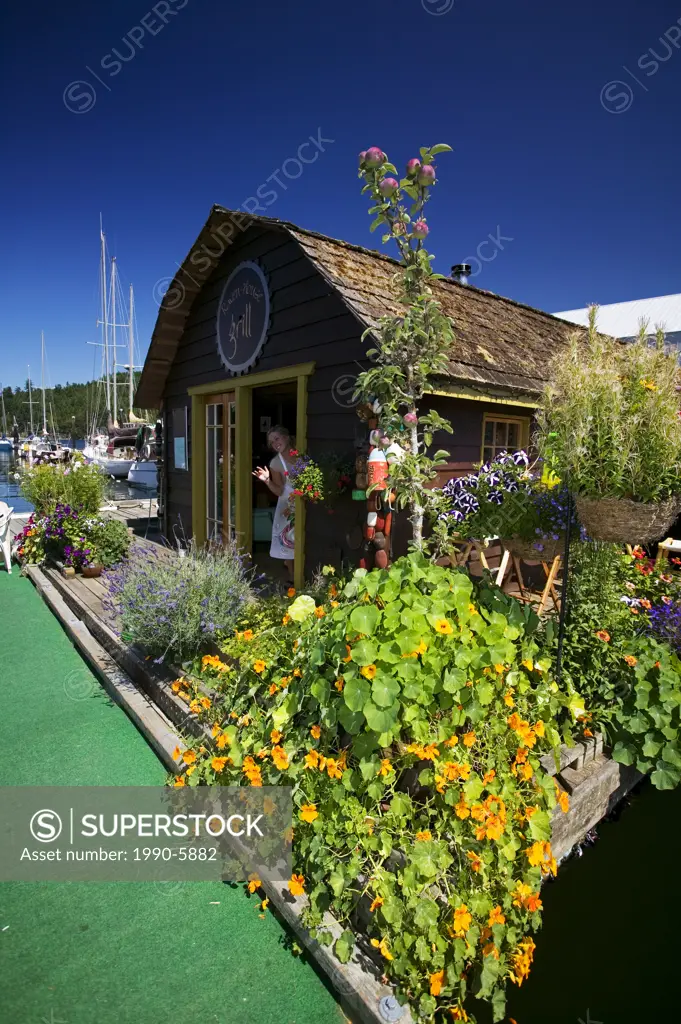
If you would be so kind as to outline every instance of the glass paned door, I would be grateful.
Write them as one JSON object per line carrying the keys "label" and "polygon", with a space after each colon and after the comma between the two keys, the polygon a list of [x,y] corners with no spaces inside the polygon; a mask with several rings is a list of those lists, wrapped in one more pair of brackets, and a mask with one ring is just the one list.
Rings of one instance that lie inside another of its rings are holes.
{"label": "glass paned door", "polygon": [[235,480],[235,455],[236,409],[234,392],[229,394],[210,396],[206,403],[206,535],[208,540],[220,542],[234,538],[235,532],[236,489]]}

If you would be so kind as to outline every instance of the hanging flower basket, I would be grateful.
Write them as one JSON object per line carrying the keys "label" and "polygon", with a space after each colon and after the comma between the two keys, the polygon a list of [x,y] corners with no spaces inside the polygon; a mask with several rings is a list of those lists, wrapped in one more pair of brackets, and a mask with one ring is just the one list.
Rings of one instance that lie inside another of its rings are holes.
{"label": "hanging flower basket", "polygon": [[527,540],[517,536],[500,538],[500,542],[502,546],[516,556],[527,561],[536,561],[549,562],[564,552],[565,539],[564,535],[559,535],[558,541],[551,538],[547,539]]}
{"label": "hanging flower basket", "polygon": [[643,503],[624,498],[600,498],[594,499],[576,495],[575,500],[578,517],[590,539],[615,543],[644,544],[654,541],[665,535],[681,511],[681,496],[674,496],[662,502],[654,503]]}

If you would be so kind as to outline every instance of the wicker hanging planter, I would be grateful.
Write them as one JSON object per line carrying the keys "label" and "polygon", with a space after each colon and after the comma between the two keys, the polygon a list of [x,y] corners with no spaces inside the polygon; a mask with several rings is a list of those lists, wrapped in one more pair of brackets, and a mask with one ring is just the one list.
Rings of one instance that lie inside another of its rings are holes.
{"label": "wicker hanging planter", "polygon": [[[500,538],[501,545],[514,555],[527,561],[533,561],[550,562],[558,555],[563,553],[565,542],[565,535],[560,535],[558,541],[551,538],[546,540],[540,539],[532,541],[517,536]],[[543,548],[540,550],[534,545],[541,544]]]}
{"label": "wicker hanging planter", "polygon": [[577,495],[575,501],[578,517],[590,539],[615,543],[644,544],[657,540],[665,535],[681,511],[681,496],[675,496],[659,503],[643,503],[624,498],[588,498]]}

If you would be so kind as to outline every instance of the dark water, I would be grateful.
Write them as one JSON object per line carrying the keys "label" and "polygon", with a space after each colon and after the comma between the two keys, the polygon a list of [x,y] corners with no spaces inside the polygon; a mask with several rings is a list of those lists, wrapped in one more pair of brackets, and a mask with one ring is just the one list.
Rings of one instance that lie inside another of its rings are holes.
{"label": "dark water", "polygon": [[[22,467],[26,465],[24,461],[15,458],[13,453],[0,451],[0,500],[13,507],[15,513],[32,512],[32,505],[21,496],[20,489],[20,481],[14,478],[22,472]],[[114,479],[108,476],[105,489],[105,498],[113,500],[148,500],[156,496],[156,491],[148,488],[130,487],[125,479]],[[84,440],[77,440],[73,446],[78,450],[82,450],[85,445]],[[63,439],[62,443],[70,446],[71,442]]]}
{"label": "dark water", "polygon": [[[521,1024],[582,1024],[633,1022],[664,1023],[679,1019],[677,990],[681,949],[681,890],[678,873],[678,845],[681,814],[681,789],[659,793],[647,782],[620,808],[618,820],[604,822],[598,829],[598,843],[560,867],[557,880],[542,889],[544,928],[535,938],[537,946],[532,974],[520,989],[509,984],[508,1015]],[[490,1019],[481,1012],[480,1022]]]}

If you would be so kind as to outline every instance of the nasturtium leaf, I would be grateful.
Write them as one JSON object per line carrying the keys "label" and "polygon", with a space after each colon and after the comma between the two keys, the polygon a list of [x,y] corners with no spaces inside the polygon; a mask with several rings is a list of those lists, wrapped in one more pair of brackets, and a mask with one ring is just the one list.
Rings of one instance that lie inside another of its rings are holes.
{"label": "nasturtium leaf", "polygon": [[335,869],[329,876],[328,883],[332,890],[336,898],[339,898],[342,893],[346,883],[343,873]]}
{"label": "nasturtium leaf", "polygon": [[618,741],[612,751],[612,755],[613,760],[626,766],[632,765],[636,758],[636,753],[635,749],[631,744],[627,744],[621,741]]}
{"label": "nasturtium leaf", "polygon": [[400,683],[385,673],[381,673],[373,680],[372,687],[372,698],[375,704],[383,708],[390,707],[394,702],[400,692]]}
{"label": "nasturtium leaf", "polygon": [[330,684],[324,677],[316,677],[315,681],[311,684],[310,689],[313,696],[315,696],[321,705],[328,703],[330,692]]}
{"label": "nasturtium leaf", "polygon": [[380,617],[380,613],[376,606],[371,604],[363,604],[354,608],[350,616],[350,625],[358,632],[367,635],[373,635]]}
{"label": "nasturtium leaf", "polygon": [[366,791],[369,797],[374,800],[377,800],[381,798],[385,787],[383,781],[376,780],[368,784]]}
{"label": "nasturtium leaf", "polygon": [[634,734],[643,734],[649,730],[651,722],[647,715],[640,711],[627,717],[627,731],[628,731]]}
{"label": "nasturtium leaf", "polygon": [[362,639],[351,648],[351,655],[352,661],[361,666],[365,666],[373,663],[376,659],[378,651],[377,645],[372,641]]}
{"label": "nasturtium leaf", "polygon": [[415,956],[423,963],[430,963],[432,959],[432,951],[430,945],[423,936],[419,936],[416,941],[414,948]]}
{"label": "nasturtium leaf", "polygon": [[654,786],[659,790],[667,790],[676,788],[681,780],[681,771],[676,767],[668,762],[659,760],[657,763],[656,770],[651,773],[651,780]]}
{"label": "nasturtium leaf", "polygon": [[356,712],[361,711],[368,700],[371,692],[371,688],[369,682],[363,677],[357,676],[347,681],[343,690],[343,698],[345,703],[350,710]]}
{"label": "nasturtium leaf", "polygon": [[437,924],[439,915],[439,909],[437,904],[434,900],[427,898],[422,898],[417,905],[414,915],[414,925],[421,931],[426,932],[430,928]]}
{"label": "nasturtium leaf", "polygon": [[364,717],[362,711],[357,711],[351,710],[348,706],[341,703],[338,709],[338,719],[345,730],[352,735],[357,735],[360,731],[364,721]]}
{"label": "nasturtium leaf", "polygon": [[367,722],[368,728],[378,733],[382,733],[390,731],[397,721],[400,708],[399,702],[396,702],[388,708],[378,708],[371,700],[367,700],[363,708],[364,713]]}
{"label": "nasturtium leaf", "polygon": [[663,748],[662,753],[662,758],[663,760],[672,764],[677,767],[681,767],[681,753],[677,745],[670,743],[666,743]]}
{"label": "nasturtium leaf", "polygon": [[469,803],[478,799],[484,788],[484,784],[479,776],[473,776],[464,786],[464,792],[466,799]]}
{"label": "nasturtium leaf", "polygon": [[465,685],[467,680],[466,673],[462,668],[449,668],[445,671],[442,683],[444,690],[451,693],[457,693]]}
{"label": "nasturtium leaf", "polygon": [[374,733],[366,731],[355,737],[352,744],[352,748],[354,756],[360,759],[369,757],[371,753],[377,749],[378,743],[378,739]]}
{"label": "nasturtium leaf", "polygon": [[662,741],[656,737],[656,733],[646,733],[645,740],[642,750],[644,757],[649,758],[654,758],[659,752],[662,746]]}
{"label": "nasturtium leaf", "polygon": [[491,703],[494,697],[494,687],[489,681],[481,681],[475,686],[475,691],[477,699],[480,705],[485,706]]}
{"label": "nasturtium leaf", "polygon": [[431,841],[422,841],[415,844],[409,853],[408,856],[412,866],[422,877],[431,878],[437,874],[439,869],[435,844]]}
{"label": "nasturtium leaf", "polygon": [[402,921],[403,915],[402,903],[399,899],[392,897],[387,897],[380,909],[380,913],[388,924],[399,927]]}
{"label": "nasturtium leaf", "polygon": [[395,794],[390,802],[390,812],[398,817],[406,818],[412,814],[413,810],[413,806],[411,798],[405,793],[399,792]]}
{"label": "nasturtium leaf", "polygon": [[364,781],[368,781],[373,778],[375,778],[378,773],[380,762],[376,757],[362,759],[359,764],[359,769]]}
{"label": "nasturtium leaf", "polygon": [[334,947],[334,952],[339,961],[345,964],[351,959],[354,947],[354,934],[346,929],[336,941]]}
{"label": "nasturtium leaf", "polygon": [[539,810],[534,813],[530,819],[529,824],[529,833],[534,840],[541,841],[549,841],[551,837],[551,823],[549,814],[545,811]]}

